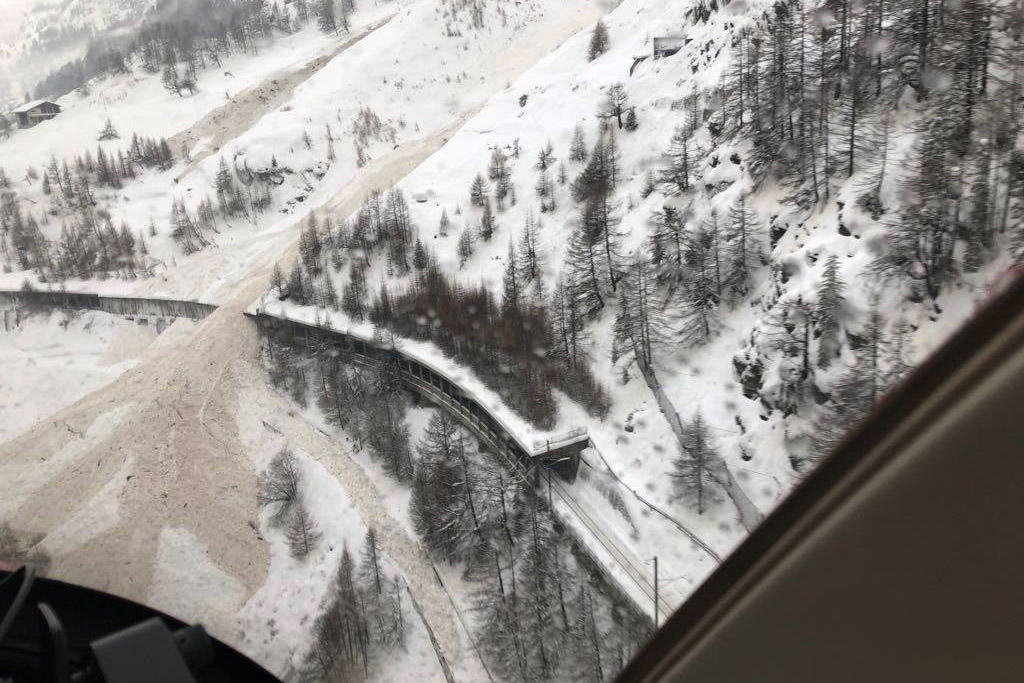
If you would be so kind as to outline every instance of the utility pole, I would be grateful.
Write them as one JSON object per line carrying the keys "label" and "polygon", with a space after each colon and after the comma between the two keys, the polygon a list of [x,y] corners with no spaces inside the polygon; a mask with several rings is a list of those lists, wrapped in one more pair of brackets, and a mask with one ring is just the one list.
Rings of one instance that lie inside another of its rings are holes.
{"label": "utility pole", "polygon": [[552,495],[551,472],[550,465],[547,469],[548,488],[549,508],[553,507],[552,506]]}
{"label": "utility pole", "polygon": [[658,559],[656,555],[653,559],[654,569],[654,621],[655,631],[658,627],[659,614],[659,600],[658,569]]}

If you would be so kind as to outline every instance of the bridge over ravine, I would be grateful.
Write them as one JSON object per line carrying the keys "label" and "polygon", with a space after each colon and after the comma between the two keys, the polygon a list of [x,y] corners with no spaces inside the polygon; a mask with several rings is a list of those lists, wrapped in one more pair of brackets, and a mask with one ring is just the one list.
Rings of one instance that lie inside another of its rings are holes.
{"label": "bridge over ravine", "polygon": [[144,317],[188,318],[195,320],[204,318],[217,309],[216,305],[174,299],[108,296],[91,293],[50,290],[0,290],[0,307],[23,309],[96,310],[119,316]]}
{"label": "bridge over ravine", "polygon": [[579,468],[581,452],[591,445],[587,430],[579,428],[532,445],[526,444],[478,401],[440,370],[401,350],[377,344],[370,340],[345,332],[261,313],[248,314],[264,333],[285,334],[288,338],[318,349],[331,348],[354,363],[374,367],[382,367],[389,363],[399,371],[400,378],[410,390],[451,413],[490,450],[506,460],[515,472],[531,478],[536,482],[541,468],[553,470],[569,483],[574,481]]}
{"label": "bridge over ravine", "polygon": [[[587,504],[574,496],[566,485],[574,482],[582,459],[581,453],[593,445],[586,429],[578,429],[554,439],[529,447],[496,417],[451,378],[438,369],[402,350],[379,344],[360,336],[331,328],[306,323],[264,313],[247,313],[265,332],[287,334],[289,339],[319,350],[332,347],[350,362],[378,368],[389,362],[396,364],[404,384],[413,391],[453,415],[490,450],[503,459],[513,474],[536,485],[546,484],[551,492],[556,513],[561,517],[572,516],[577,522],[568,527],[587,534],[596,542],[581,544],[600,565],[619,574],[619,584],[634,584],[639,591],[638,595],[624,586],[643,611],[648,611],[657,597],[658,613],[668,616],[674,609],[655,589],[650,570],[625,543],[620,542]],[[544,470],[557,473],[559,477],[542,482],[540,474]]]}

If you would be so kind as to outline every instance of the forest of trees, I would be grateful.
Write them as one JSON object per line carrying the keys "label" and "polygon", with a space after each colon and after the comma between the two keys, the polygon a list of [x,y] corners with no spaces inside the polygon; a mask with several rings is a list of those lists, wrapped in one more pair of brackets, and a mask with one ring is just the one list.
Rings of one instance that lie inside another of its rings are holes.
{"label": "forest of trees", "polygon": [[379,369],[354,367],[337,347],[327,345],[311,350],[301,346],[285,336],[270,335],[265,339],[271,381],[274,386],[285,391],[301,406],[306,407],[311,392],[317,405],[329,423],[343,429],[354,441],[357,448],[365,448],[379,460],[386,471],[400,481],[410,481],[413,474],[412,454],[408,427],[405,422],[402,404],[403,389],[397,368],[386,365]]}
{"label": "forest of trees", "polygon": [[[384,568],[384,559],[373,527],[367,531],[360,555],[354,559],[347,546],[343,544],[337,573],[313,626],[313,643],[304,662],[304,674],[315,680],[347,679],[353,672],[367,673],[372,660],[378,653],[403,645],[405,628],[402,606],[402,586],[398,578],[390,578]],[[259,479],[258,502],[266,512],[270,526],[284,531],[291,555],[300,560],[308,557],[323,541],[317,522],[304,501],[305,482],[298,459],[288,448],[283,448],[273,458]]]}
{"label": "forest of trees", "polygon": [[[463,578],[477,586],[472,607],[476,639],[487,665],[504,680],[608,680],[618,672],[649,633],[650,625],[606,580],[553,515],[545,498],[505,463],[487,452],[447,413],[435,410],[420,441],[412,447],[404,415],[410,400],[390,367],[369,368],[346,362],[342,349],[301,346],[286,337],[270,333],[264,342],[271,381],[303,406],[314,400],[327,422],[341,429],[382,464],[391,475],[413,487],[409,518],[434,559],[462,568]],[[380,591],[365,568],[374,566],[370,550],[363,550],[363,572],[356,571],[346,550],[335,586],[316,625],[314,645],[306,664],[314,678],[365,667],[374,650],[389,647],[400,639],[395,630],[400,611],[397,584]],[[268,508],[271,522],[286,530],[294,556],[305,556],[308,536],[319,542],[314,520],[310,520],[301,503],[302,482],[293,457],[286,451],[276,457],[261,481],[261,503]]]}
{"label": "forest of trees", "polygon": [[[132,135],[126,146],[116,150],[100,145],[74,157],[70,162],[53,157],[39,169],[30,166],[23,180],[30,188],[37,183],[48,202],[38,213],[24,207],[37,204],[19,195],[11,181],[0,167],[0,254],[8,270],[35,270],[43,282],[59,282],[71,278],[133,278],[151,275],[160,262],[149,254],[147,241],[161,233],[169,234],[183,254],[191,254],[215,243],[215,236],[234,218],[254,223],[269,209],[272,199],[271,188],[283,170],[273,160],[271,168],[253,171],[248,164],[229,166],[222,157],[211,189],[217,201],[207,196],[190,208],[181,197],[172,199],[167,224],[152,217],[144,228],[134,228],[123,221],[115,227],[111,213],[125,184],[139,180],[147,170],[166,171],[174,165],[176,159],[167,141]],[[99,133],[99,140],[110,142],[121,138],[110,118]],[[46,226],[58,221],[61,229],[58,239],[47,235]]]}
{"label": "forest of trees", "polygon": [[224,57],[236,53],[258,53],[261,46],[274,38],[275,33],[291,33],[303,27],[314,16],[321,30],[330,33],[348,29],[349,17],[354,9],[354,0],[329,0],[278,2],[274,0],[160,0],[139,27],[95,38],[89,44],[83,57],[70,61],[41,80],[34,90],[35,97],[55,98],[84,86],[93,78],[129,72],[137,68],[152,74],[161,74],[162,83],[169,92],[181,96],[197,92],[201,72],[208,68],[219,68]]}
{"label": "forest of trees", "polygon": [[585,365],[550,357],[546,350],[558,341],[544,307],[527,303],[515,293],[515,267],[506,280],[506,296],[500,304],[486,288],[463,287],[447,278],[434,266],[427,266],[407,292],[392,294],[383,287],[369,312],[369,320],[402,336],[433,341],[446,354],[467,365],[512,408],[538,427],[551,429],[555,426],[556,406],[552,390],[557,388],[599,418],[608,412],[608,398]]}
{"label": "forest of trees", "polygon": [[[552,300],[543,296],[542,279],[543,256],[537,246],[538,225],[531,216],[520,234],[518,250],[510,243],[501,302],[484,288],[463,286],[444,275],[416,233],[405,197],[399,189],[372,192],[353,221],[336,226],[327,219],[321,224],[311,218],[299,240],[300,257],[287,274],[276,268],[271,284],[280,297],[305,305],[344,310],[351,319],[368,321],[397,335],[433,341],[444,353],[468,365],[517,412],[539,427],[552,428],[557,413],[552,389],[560,390],[598,417],[607,413],[608,398],[585,364],[583,321],[574,300],[559,289]],[[364,272],[377,257],[385,258],[389,274],[411,276],[409,285],[401,291],[383,285],[376,293],[369,292]],[[348,279],[338,295],[329,272],[341,270],[348,263]],[[508,172],[500,169],[507,161],[496,155],[492,161],[498,181]]]}
{"label": "forest of trees", "polygon": [[[0,253],[8,270],[35,270],[43,281],[56,282],[70,278],[115,277],[132,278],[149,274],[154,262],[148,255],[146,240],[156,234],[155,225],[148,234],[123,222],[115,227],[110,213],[99,201],[98,194],[115,191],[141,176],[148,169],[167,170],[175,161],[167,141],[133,135],[126,148],[109,152],[99,145],[94,153],[88,150],[71,161],[52,158],[40,169],[29,168],[23,181],[31,185],[38,183],[49,202],[47,210],[36,213],[28,209],[0,168]],[[42,231],[51,220],[60,220],[61,228],[58,239],[48,238]]]}
{"label": "forest of trees", "polygon": [[[620,289],[613,355],[648,365],[660,346],[701,344],[713,337],[723,311],[749,295],[753,278],[780,234],[770,235],[742,192],[727,213],[710,203],[719,188],[699,185],[704,144],[716,150],[746,149],[743,158],[733,151],[732,163],[742,164],[754,188],[768,182],[784,188],[783,207],[808,215],[837,201],[839,186],[853,177],[857,209],[882,225],[886,235],[868,269],[876,298],[884,286],[939,316],[938,297],[1008,249],[1017,259],[1023,257],[1024,153],[1019,146],[1021,85],[1024,74],[1024,15],[1018,2],[965,1],[953,9],[941,0],[831,0],[812,4],[782,0],[731,35],[731,65],[715,91],[680,99],[681,120],[665,152],[665,168],[647,178],[645,195],[660,190],[667,200],[653,216],[646,255],[632,258],[617,281],[605,274],[605,288]],[[805,454],[793,457],[797,465],[823,457],[848,429],[869,411],[879,397],[911,368],[913,328],[903,319],[881,316],[877,299],[864,311],[848,304],[839,256],[825,254],[818,290],[808,297],[787,293],[785,266],[771,263],[765,295],[758,297],[759,317],[749,344],[733,361],[746,395],[785,415],[800,414],[813,424]],[[685,453],[675,467],[682,492],[702,492],[699,462]],[[706,424],[698,416],[688,423],[686,440],[709,445],[693,452],[714,453]],[[706,22],[718,9],[718,3],[703,3],[687,13],[692,22]],[[850,236],[842,201],[837,202],[839,235]],[[591,307],[605,303],[590,292]],[[914,139],[908,150],[897,141]]]}
{"label": "forest of trees", "polygon": [[382,551],[373,527],[368,530],[358,557],[354,558],[347,546],[343,546],[339,567],[322,610],[315,620],[313,645],[304,663],[304,675],[313,680],[351,680],[368,675],[371,662],[376,658],[385,656],[389,650],[404,646],[406,624],[403,609],[403,585],[400,577],[390,578],[384,570]]}
{"label": "forest of trees", "polygon": [[606,680],[615,675],[646,636],[650,625],[594,571],[552,512],[544,497],[492,458],[480,453],[477,445],[450,416],[435,411],[417,448],[418,457],[410,513],[415,528],[434,556],[463,569],[464,578],[480,585],[474,607],[481,649],[489,666],[496,669],[502,680]]}
{"label": "forest of trees", "polygon": [[[756,179],[772,173],[788,188],[790,202],[804,207],[833,199],[837,182],[868,170],[859,203],[886,224],[890,237],[887,250],[875,263],[875,273],[909,287],[913,296],[932,299],[961,272],[972,272],[993,256],[994,237],[1007,230],[1021,188],[1016,173],[1022,154],[1018,147],[1020,90],[1024,40],[1024,20],[1016,3],[969,0],[946,12],[941,0],[875,0],[860,4],[844,0],[817,5],[780,1],[754,28],[735,35],[733,67],[722,85],[724,105],[712,123],[722,135],[739,135],[754,141],[749,167]],[[889,160],[893,137],[898,134],[897,110],[917,113],[911,131],[918,142],[895,169]],[[884,204],[896,189],[911,200],[893,212]]]}

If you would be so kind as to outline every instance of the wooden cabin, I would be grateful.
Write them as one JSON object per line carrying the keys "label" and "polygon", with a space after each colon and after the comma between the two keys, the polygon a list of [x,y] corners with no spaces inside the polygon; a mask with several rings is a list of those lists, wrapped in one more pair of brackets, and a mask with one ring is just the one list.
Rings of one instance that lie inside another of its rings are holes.
{"label": "wooden cabin", "polygon": [[50,119],[58,115],[61,111],[61,107],[55,103],[45,100],[35,100],[13,110],[20,128],[30,128],[42,121]]}

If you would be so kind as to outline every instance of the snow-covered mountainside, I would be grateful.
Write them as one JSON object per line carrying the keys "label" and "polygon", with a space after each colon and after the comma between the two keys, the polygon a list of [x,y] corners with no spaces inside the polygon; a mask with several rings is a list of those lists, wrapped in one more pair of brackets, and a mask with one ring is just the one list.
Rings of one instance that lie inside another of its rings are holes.
{"label": "snow-covered mountainside", "polygon": [[[868,1],[498,0],[255,3],[234,30],[201,37],[170,33],[133,42],[78,91],[60,97],[61,115],[0,141],[1,289],[28,286],[197,299],[222,305],[173,358],[176,375],[144,358],[121,378],[60,414],[81,432],[96,422],[95,444],[72,447],[45,425],[10,429],[15,445],[66,461],[100,456],[112,439],[136,439],[131,412],[108,417],[121,387],[172,431],[192,418],[214,430],[180,437],[191,452],[169,451],[186,471],[190,452],[230,453],[223,466],[249,501],[232,511],[203,498],[217,530],[249,529],[246,540],[223,546],[200,516],[177,515],[173,526],[151,518],[133,557],[152,569],[144,587],[108,586],[211,623],[278,673],[327,677],[363,671],[382,679],[439,674],[446,665],[469,679],[610,679],[649,634],[656,556],[661,610],[676,607],[884,394],[987,299],[1022,255],[1020,103],[1024,31],[1016,0],[965,0],[954,13],[929,0]],[[575,481],[552,484],[521,477],[443,410],[407,395],[389,367],[368,368],[288,335],[254,333],[241,311],[321,325],[396,348],[452,379],[523,444],[545,444],[585,428],[590,440]],[[58,575],[98,580],[69,536],[110,494],[91,470],[81,513],[32,518],[41,502],[10,509],[4,522],[45,551]],[[202,584],[223,599],[203,610],[168,588],[185,573],[176,552],[209,555]],[[349,632],[366,600],[373,600],[373,635]],[[385,579],[381,584],[374,542],[350,565],[369,528],[379,536]],[[180,392],[179,415],[161,415],[162,394]],[[160,442],[148,440],[138,462],[166,457]],[[117,532],[101,540],[121,550]]]}
{"label": "snow-covered mountainside", "polygon": [[[86,0],[32,0],[28,2],[0,6],[6,18],[14,24],[0,35],[0,64],[6,67],[13,81],[10,95],[15,96],[31,91],[37,80],[66,61],[78,58],[83,55],[90,40],[103,36],[109,36],[136,26],[157,4],[159,0],[107,0],[103,2],[93,2]],[[1,87],[0,96],[8,93]]]}

